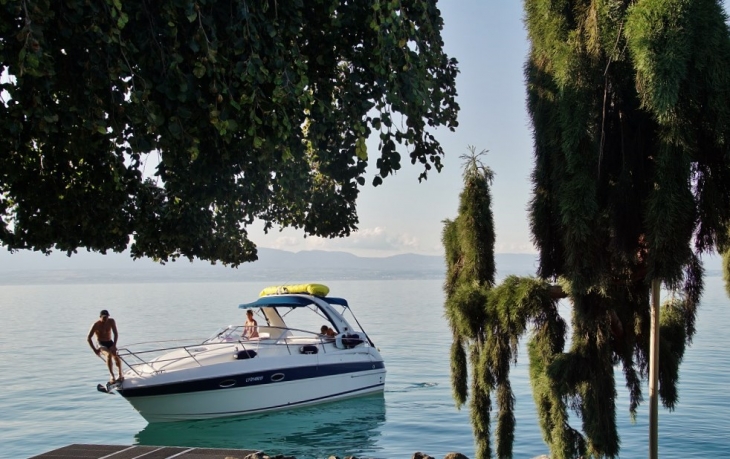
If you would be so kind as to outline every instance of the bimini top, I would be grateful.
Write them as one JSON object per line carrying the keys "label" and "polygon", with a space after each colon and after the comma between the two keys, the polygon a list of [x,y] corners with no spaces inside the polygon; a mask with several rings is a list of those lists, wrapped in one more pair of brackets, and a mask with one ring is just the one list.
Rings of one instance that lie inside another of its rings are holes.
{"label": "bimini top", "polygon": [[[316,303],[314,297],[307,295],[294,294],[292,295],[276,295],[264,296],[251,303],[240,304],[238,308],[247,309],[262,307],[305,307]],[[317,297],[329,304],[349,307],[347,302],[344,298],[328,297]]]}

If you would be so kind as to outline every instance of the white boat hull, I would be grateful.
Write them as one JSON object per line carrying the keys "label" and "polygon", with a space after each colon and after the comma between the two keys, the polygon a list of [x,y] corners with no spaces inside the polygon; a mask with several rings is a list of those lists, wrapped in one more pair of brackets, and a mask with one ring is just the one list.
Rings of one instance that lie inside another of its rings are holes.
{"label": "white boat hull", "polygon": [[[185,362],[193,359],[179,360],[184,367],[177,370],[168,365],[166,371],[139,376],[130,371],[119,392],[149,422],[163,422],[232,416],[304,406],[374,393],[383,391],[386,371],[381,357],[374,348],[339,350],[329,343],[329,352],[312,355],[299,354],[237,360],[232,357],[233,346],[225,346],[197,355],[198,361],[215,361],[219,363],[190,367]],[[287,347],[273,346],[270,352],[283,351]],[[262,354],[270,350],[259,349]]]}
{"label": "white boat hull", "polygon": [[283,381],[255,386],[212,390],[189,393],[135,397],[126,398],[140,414],[149,422],[164,422],[216,418],[292,408],[339,400],[384,391],[385,372],[384,368],[353,374],[345,374],[292,381]]}

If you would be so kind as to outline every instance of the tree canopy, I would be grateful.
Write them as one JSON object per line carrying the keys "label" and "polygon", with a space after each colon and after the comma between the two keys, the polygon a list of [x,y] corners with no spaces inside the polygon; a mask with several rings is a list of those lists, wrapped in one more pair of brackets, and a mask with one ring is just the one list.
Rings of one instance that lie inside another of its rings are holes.
{"label": "tree canopy", "polygon": [[[369,161],[376,160],[375,186],[401,167],[402,154],[423,167],[422,178],[433,168],[441,170],[442,147],[432,133],[438,127],[456,128],[457,109],[455,83],[458,64],[444,53],[441,32],[443,22],[435,0],[386,0],[364,1],[320,0],[123,0],[0,0],[0,65],[3,71],[0,110],[0,243],[10,249],[122,251],[131,245],[132,256],[169,260],[183,255],[235,265],[256,259],[256,247],[247,237],[246,226],[260,218],[267,226],[303,228],[305,234],[332,237],[347,235],[357,227],[356,199]],[[372,134],[379,136],[379,153],[370,157],[364,141]]]}
{"label": "tree canopy", "polygon": [[[443,237],[448,265],[446,311],[453,329],[452,376],[455,398],[459,406],[470,397],[479,458],[491,457],[490,428],[491,396],[497,394],[497,457],[511,457],[514,431],[513,397],[509,379],[509,363],[517,358],[517,341],[529,334],[530,377],[543,435],[553,458],[617,457],[621,446],[616,423],[616,365],[623,371],[632,418],[643,400],[642,381],[648,379],[651,281],[659,279],[670,294],[662,307],[659,358],[659,397],[670,411],[678,402],[679,366],[695,332],[695,319],[703,287],[702,255],[729,249],[730,205],[730,35],[722,6],[718,0],[525,0],[525,17],[531,48],[525,70],[529,110],[533,127],[535,160],[530,217],[531,229],[539,254],[538,278],[508,278],[496,286],[493,271],[473,269],[490,252],[470,241],[494,241],[490,214],[474,212],[489,202],[487,180],[477,196],[467,173],[457,219],[445,225]],[[556,311],[556,300],[566,296],[572,306],[571,327],[567,328]],[[480,230],[473,222],[476,218],[486,219]],[[467,367],[473,372],[467,388]]]}

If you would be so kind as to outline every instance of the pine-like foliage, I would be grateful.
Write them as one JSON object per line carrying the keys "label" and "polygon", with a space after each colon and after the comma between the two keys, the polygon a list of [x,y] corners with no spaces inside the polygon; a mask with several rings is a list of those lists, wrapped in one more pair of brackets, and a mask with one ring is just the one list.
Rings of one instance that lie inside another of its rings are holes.
{"label": "pine-like foliage", "polygon": [[[525,0],[526,23],[532,48],[525,69],[529,107],[534,133],[533,199],[530,205],[531,228],[540,256],[538,275],[545,280],[559,280],[573,307],[571,349],[566,353],[534,336],[530,343],[531,379],[545,441],[549,444],[552,458],[593,457],[617,457],[621,443],[616,425],[614,366],[621,366],[630,398],[630,413],[633,417],[642,400],[641,380],[648,377],[649,333],[649,284],[655,278],[674,294],[661,310],[659,392],[663,405],[672,410],[677,402],[679,365],[695,331],[696,309],[703,289],[702,253],[727,250],[730,210],[730,35],[719,0]],[[582,423],[581,428],[572,427],[569,421]]]}
{"label": "pine-like foliage", "polygon": [[495,270],[494,259],[494,233],[489,186],[493,177],[491,170],[483,165],[479,158],[485,151],[477,153],[475,147],[469,147],[470,154],[461,157],[465,160],[464,175],[464,188],[460,196],[459,215],[454,221],[445,220],[442,238],[448,267],[444,288],[447,297],[445,307],[454,338],[451,353],[451,371],[453,394],[458,407],[464,404],[470,391],[470,407],[477,447],[477,457],[491,457],[490,436],[490,416],[491,406],[490,389],[485,389],[477,371],[473,372],[470,384],[468,380],[467,360],[474,369],[480,365],[486,339],[484,325],[487,318],[484,306],[487,293],[494,283]]}
{"label": "pine-like foliage", "polygon": [[[558,314],[554,300],[550,296],[550,285],[542,280],[511,277],[495,287],[494,234],[490,190],[492,172],[480,162],[479,158],[484,152],[478,154],[470,147],[471,154],[465,157],[464,188],[460,196],[459,214],[454,221],[445,221],[442,240],[446,250],[447,276],[444,287],[446,294],[446,314],[454,336],[451,352],[451,371],[453,394],[459,408],[468,400],[477,447],[477,457],[481,459],[492,457],[491,431],[493,399],[497,409],[495,438],[496,436],[496,457],[511,457],[515,425],[515,399],[509,377],[510,366],[516,359],[519,339],[526,333],[529,322],[535,323],[533,339],[538,343],[548,359],[562,351],[564,346],[565,324]],[[468,365],[472,371],[469,378]]]}
{"label": "pine-like foliage", "polygon": [[[509,379],[510,365],[516,361],[519,338],[527,334],[531,383],[545,442],[549,445],[552,458],[617,458],[621,441],[616,423],[617,367],[623,372],[632,419],[643,399],[641,384],[648,378],[650,327],[649,284],[656,278],[672,293],[661,309],[659,356],[659,398],[672,411],[678,401],[679,366],[694,334],[697,309],[703,288],[702,254],[717,250],[725,252],[726,279],[730,280],[730,148],[730,33],[719,0],[525,0],[526,23],[532,47],[525,69],[529,109],[534,131],[535,162],[530,226],[540,257],[537,279],[509,277],[495,286],[493,255],[494,237],[489,190],[492,174],[480,164],[474,152],[467,159],[458,217],[445,223],[443,238],[447,258],[446,313],[453,331],[452,380],[457,406],[469,401],[479,459],[512,457],[515,399]],[[557,313],[556,299],[566,296],[572,305],[570,349],[565,349],[567,326]],[[495,449],[490,442],[493,404],[496,412]]]}

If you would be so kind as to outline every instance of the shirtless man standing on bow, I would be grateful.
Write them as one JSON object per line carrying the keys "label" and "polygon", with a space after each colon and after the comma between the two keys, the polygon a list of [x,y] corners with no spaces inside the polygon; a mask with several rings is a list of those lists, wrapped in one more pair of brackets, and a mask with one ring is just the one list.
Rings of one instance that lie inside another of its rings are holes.
{"label": "shirtless man standing on bow", "polygon": [[[118,338],[118,333],[115,320],[109,317],[109,312],[103,309],[100,313],[100,318],[92,326],[87,337],[87,341],[96,355],[100,355],[104,351],[105,357],[110,374],[110,383],[121,382],[123,379],[122,373],[121,360],[117,353],[116,345]],[[119,376],[115,381],[113,369],[112,358],[116,361]],[[95,347],[92,338],[96,334],[96,339],[100,347]]]}

